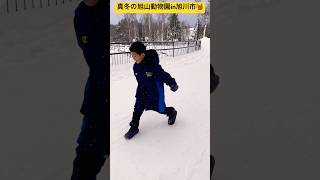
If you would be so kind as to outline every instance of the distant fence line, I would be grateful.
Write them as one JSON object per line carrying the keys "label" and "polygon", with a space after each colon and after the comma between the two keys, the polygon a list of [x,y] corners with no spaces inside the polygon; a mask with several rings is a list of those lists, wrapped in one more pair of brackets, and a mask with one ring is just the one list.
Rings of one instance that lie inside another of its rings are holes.
{"label": "distant fence line", "polygon": [[56,6],[65,4],[69,2],[76,2],[80,0],[0,0],[0,13],[1,15],[6,14],[13,13],[25,10],[36,8],[44,8],[52,6]]}
{"label": "distant fence line", "polygon": [[[201,49],[201,41],[199,40],[197,41],[182,41],[176,42],[172,41],[164,42],[143,42],[147,47],[147,49],[153,49],[157,50],[159,56],[162,57],[173,57],[193,52]],[[129,50],[128,50],[131,43],[117,43],[113,42],[115,43],[110,43],[110,64],[111,66],[123,64],[127,64],[133,62],[132,58],[131,58]]]}

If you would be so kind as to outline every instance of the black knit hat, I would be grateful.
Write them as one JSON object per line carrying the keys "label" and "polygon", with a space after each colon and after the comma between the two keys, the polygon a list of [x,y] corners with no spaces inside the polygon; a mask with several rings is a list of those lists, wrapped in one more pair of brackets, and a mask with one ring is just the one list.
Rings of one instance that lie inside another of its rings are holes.
{"label": "black knit hat", "polygon": [[146,50],[146,46],[141,42],[137,41],[137,42],[132,43],[129,49],[131,53],[132,52],[135,52],[140,55],[140,54],[145,52]]}

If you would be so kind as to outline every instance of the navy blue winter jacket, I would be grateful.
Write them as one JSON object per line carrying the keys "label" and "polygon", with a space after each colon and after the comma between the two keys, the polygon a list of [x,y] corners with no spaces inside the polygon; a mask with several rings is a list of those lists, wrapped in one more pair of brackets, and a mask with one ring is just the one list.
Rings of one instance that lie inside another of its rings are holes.
{"label": "navy blue winter jacket", "polygon": [[175,79],[171,77],[169,73],[165,72],[159,64],[159,58],[157,52],[154,50],[148,50],[145,52],[145,56],[142,62],[138,64],[136,62],[133,67],[134,72],[138,85],[136,92],[136,99],[135,108],[150,110],[152,110],[160,112],[164,112],[165,107],[166,107],[164,99],[164,83],[169,86],[177,85]]}
{"label": "navy blue winter jacket", "polygon": [[86,61],[89,67],[89,76],[86,84],[83,103],[80,110],[82,114],[93,117],[104,115],[106,115],[107,108],[109,103],[107,99],[109,96],[109,56],[106,54],[109,49],[109,5],[107,1],[99,1],[99,3],[92,7],[87,6],[84,2],[81,2],[75,11],[74,22],[74,26],[77,38],[78,44],[82,50]]}
{"label": "navy blue winter jacket", "polygon": [[215,74],[214,69],[212,65],[210,65],[210,93],[211,93],[216,89],[218,85],[220,80],[219,76]]}

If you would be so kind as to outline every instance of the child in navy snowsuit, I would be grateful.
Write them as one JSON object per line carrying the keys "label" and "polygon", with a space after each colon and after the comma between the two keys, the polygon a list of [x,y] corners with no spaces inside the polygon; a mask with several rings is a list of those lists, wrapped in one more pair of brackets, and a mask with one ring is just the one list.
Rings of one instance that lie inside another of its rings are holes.
{"label": "child in navy snowsuit", "polygon": [[[210,65],[210,93],[213,93],[217,87],[220,81],[220,80],[219,76],[215,74],[214,69],[212,65]],[[213,156],[211,154],[210,156],[210,176],[211,178],[213,173],[215,162],[215,160]]]}
{"label": "child in navy snowsuit", "polygon": [[106,53],[109,48],[109,2],[104,0],[82,0],[75,11],[74,22],[74,26],[78,44],[82,51],[87,64],[89,67],[89,76],[86,84],[83,102],[80,111],[84,116],[81,131],[77,140],[78,145],[76,148],[76,156],[73,162],[73,168],[71,180],[95,180],[97,175],[100,171],[108,156],[110,151],[110,133],[109,102],[109,57]]}
{"label": "child in navy snowsuit", "polygon": [[165,72],[159,64],[159,58],[157,52],[154,50],[147,50],[143,43],[139,42],[134,42],[130,47],[131,56],[135,61],[133,68],[134,72],[138,85],[135,96],[136,98],[133,115],[130,124],[131,128],[129,130],[125,135],[125,139],[130,139],[139,132],[139,124],[140,118],[144,110],[152,110],[168,116],[169,117],[168,122],[169,125],[173,125],[175,123],[177,112],[173,107],[166,107],[164,99],[164,83],[169,86],[171,90],[175,92],[179,88],[175,80],[169,73]]}

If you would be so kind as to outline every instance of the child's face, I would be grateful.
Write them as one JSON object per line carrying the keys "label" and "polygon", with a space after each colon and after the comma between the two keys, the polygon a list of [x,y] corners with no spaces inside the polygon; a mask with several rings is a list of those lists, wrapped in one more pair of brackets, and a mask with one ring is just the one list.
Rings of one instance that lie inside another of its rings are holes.
{"label": "child's face", "polygon": [[139,54],[135,52],[131,52],[131,55],[133,59],[134,59],[137,64],[141,63],[141,62],[144,58],[145,54],[143,53],[142,52],[139,56]]}

